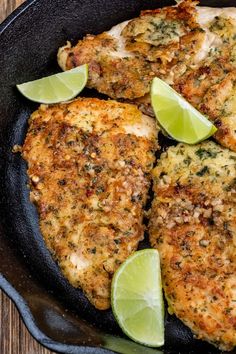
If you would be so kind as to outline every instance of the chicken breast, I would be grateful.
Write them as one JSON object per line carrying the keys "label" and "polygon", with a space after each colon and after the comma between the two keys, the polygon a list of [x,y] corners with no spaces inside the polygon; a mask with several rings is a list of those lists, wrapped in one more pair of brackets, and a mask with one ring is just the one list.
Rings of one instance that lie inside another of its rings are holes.
{"label": "chicken breast", "polygon": [[[89,63],[89,74],[88,87],[93,88],[113,98],[135,102],[144,113],[154,115],[151,108],[149,94],[151,81],[156,76],[161,78],[171,85],[199,110],[207,114],[212,121],[216,120],[215,116],[210,113],[203,104],[205,95],[211,96],[211,87],[222,82],[227,74],[236,70],[236,8],[219,8],[197,7],[197,1],[185,0],[174,6],[165,7],[160,9],[142,11],[139,17],[115,26],[111,30],[96,36],[88,35],[74,47],[68,42],[66,46],[59,49],[58,56],[58,63],[64,71],[85,63]],[[217,118],[218,133],[214,136],[219,143],[236,151],[235,128],[235,110],[231,110],[227,116],[220,114]],[[216,90],[217,98],[221,99]]]}
{"label": "chicken breast", "polygon": [[30,179],[31,199],[37,206],[40,220],[40,228],[46,244],[65,276],[74,287],[81,287],[92,304],[101,311],[110,307],[110,288],[112,275],[119,265],[137,248],[139,241],[143,239],[144,227],[142,223],[143,217],[143,208],[146,202],[150,183],[150,173],[155,158],[157,131],[153,120],[143,114],[133,105],[87,98],[81,98],[69,103],[50,106],[42,105],[30,118],[29,128],[23,147],[23,158],[28,162],[28,174]]}
{"label": "chicken breast", "polygon": [[167,76],[167,70],[182,59],[182,47],[185,46],[185,54],[188,54],[190,61],[194,60],[195,55],[200,49],[204,42],[206,37],[204,32],[196,21],[196,13],[195,2],[189,1],[184,1],[177,6],[148,11],[143,11],[139,17],[132,20],[119,24],[108,31],[96,36],[88,35],[73,48],[68,41],[67,45],[59,49],[58,54],[58,63],[64,71],[85,63],[89,63],[89,74],[88,87],[95,88],[99,91],[113,98],[122,98],[132,100],[143,96],[149,92],[151,79],[156,76]]}
{"label": "chicken breast", "polygon": [[173,313],[191,329],[197,338],[208,341],[223,350],[231,350],[236,344],[236,204],[236,154],[210,141],[193,146],[181,144],[170,148],[162,155],[153,173],[154,183],[154,199],[152,204],[149,228],[151,246],[160,250],[164,291],[168,302],[170,312]]}

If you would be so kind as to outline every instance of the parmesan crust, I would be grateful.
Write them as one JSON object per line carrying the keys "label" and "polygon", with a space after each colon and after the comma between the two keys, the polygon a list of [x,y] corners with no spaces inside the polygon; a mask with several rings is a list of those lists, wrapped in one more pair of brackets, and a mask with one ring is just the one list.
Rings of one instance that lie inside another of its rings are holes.
{"label": "parmesan crust", "polygon": [[[115,99],[120,99],[134,102],[145,113],[153,115],[149,99],[145,99],[149,96],[151,80],[156,76],[164,80],[171,85],[200,111],[208,114],[211,120],[215,121],[216,117],[205,111],[203,103],[205,95],[211,95],[211,87],[224,81],[225,77],[228,73],[234,73],[236,69],[236,8],[222,8],[196,7],[197,1],[185,0],[174,6],[165,7],[160,9],[142,11],[139,17],[114,26],[111,30],[95,36],[88,35],[73,47],[67,45],[59,49],[58,56],[58,62],[62,69],[66,70],[85,63],[89,63],[89,74],[88,87],[93,88]],[[214,137],[220,143],[236,152],[235,120],[236,112],[234,108],[226,118],[223,112],[217,116],[218,133]],[[220,97],[216,91],[216,96]]]}
{"label": "parmesan crust", "polygon": [[154,199],[152,205],[149,229],[151,246],[160,250],[163,284],[166,298],[173,313],[179,318],[193,331],[197,338],[208,341],[223,350],[231,350],[236,344],[236,206],[236,154],[212,142],[206,142],[193,146],[179,144],[175,147],[170,148],[162,154],[159,162],[153,173],[154,183]]}
{"label": "parmesan crust", "polygon": [[28,162],[28,174],[30,179],[31,199],[38,207],[41,231],[47,246],[67,279],[74,287],[81,287],[92,304],[100,310],[110,308],[110,286],[113,273],[128,256],[137,249],[139,241],[143,239],[144,227],[142,223],[144,207],[150,183],[150,172],[153,166],[157,147],[156,139],[157,131],[154,120],[144,115],[134,106],[120,103],[89,98],[81,98],[69,103],[42,107],[31,115],[29,128],[22,151],[24,159]]}

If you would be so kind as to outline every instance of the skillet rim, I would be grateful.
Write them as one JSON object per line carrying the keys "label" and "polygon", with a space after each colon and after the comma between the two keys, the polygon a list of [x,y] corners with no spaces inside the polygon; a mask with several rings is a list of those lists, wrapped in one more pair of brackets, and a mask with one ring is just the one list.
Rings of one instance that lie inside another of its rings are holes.
{"label": "skillet rim", "polygon": [[[118,353],[101,347],[96,347],[76,345],[64,344],[60,342],[54,340],[50,338],[40,330],[34,320],[34,317],[27,302],[13,286],[4,276],[0,271],[0,288],[14,303],[19,312],[21,317],[29,332],[41,345],[51,350],[59,353],[78,354],[101,354]],[[41,0],[25,0],[25,2],[23,3],[8,16],[0,25],[0,37],[9,26],[26,12],[38,2]],[[209,5],[209,7],[215,7]]]}
{"label": "skillet rim", "polygon": [[14,21],[24,12],[31,6],[39,0],[24,0],[26,1],[19,6],[4,20],[3,21],[0,25],[0,35],[2,35],[2,34],[13,21]]}
{"label": "skillet rim", "polygon": [[[65,344],[55,341],[44,334],[35,323],[33,315],[26,301],[19,293],[4,276],[0,271],[0,289],[12,300],[19,312],[20,316],[29,332],[41,345],[51,350],[59,353],[82,354],[96,354],[98,353],[103,354],[116,353],[112,351],[104,348],[74,345]],[[39,0],[27,0],[13,11],[0,25],[0,37],[8,27],[24,13]]]}
{"label": "skillet rim", "polygon": [[105,354],[116,353],[112,351],[104,348],[74,345],[65,344],[55,341],[47,336],[39,329],[34,320],[34,317],[30,309],[25,300],[0,272],[0,289],[13,301],[19,312],[22,319],[30,334],[43,346],[55,352],[66,354],[66,353],[71,354]]}

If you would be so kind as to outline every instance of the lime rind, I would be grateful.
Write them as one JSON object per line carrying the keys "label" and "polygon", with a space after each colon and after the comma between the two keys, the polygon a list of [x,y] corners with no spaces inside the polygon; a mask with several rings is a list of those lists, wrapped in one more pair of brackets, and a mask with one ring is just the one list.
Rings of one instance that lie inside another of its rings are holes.
{"label": "lime rind", "polygon": [[104,348],[112,350],[118,353],[133,354],[141,354],[139,353],[146,354],[163,354],[163,352],[159,350],[146,347],[143,346],[132,341],[119,337],[113,336],[115,335],[109,335],[107,334],[103,336],[104,342],[103,347],[104,345]]}
{"label": "lime rind", "polygon": [[88,78],[88,64],[83,65],[75,68],[61,73],[59,73],[46,77],[33,81],[17,85],[16,86],[20,93],[30,100],[38,103],[53,104],[70,100],[74,98],[83,90],[86,85]]}
{"label": "lime rind", "polygon": [[165,82],[158,78],[154,78],[151,87],[151,103],[158,122],[162,128],[166,131],[169,136],[178,141],[190,144],[195,144],[208,138],[214,134],[217,130],[215,126],[204,116]]}
{"label": "lime rind", "polygon": [[161,347],[164,343],[164,309],[161,280],[159,255],[157,250],[149,249],[136,252],[125,261],[116,272],[112,281],[111,302],[114,315],[123,331],[128,337],[141,344],[152,347]]}

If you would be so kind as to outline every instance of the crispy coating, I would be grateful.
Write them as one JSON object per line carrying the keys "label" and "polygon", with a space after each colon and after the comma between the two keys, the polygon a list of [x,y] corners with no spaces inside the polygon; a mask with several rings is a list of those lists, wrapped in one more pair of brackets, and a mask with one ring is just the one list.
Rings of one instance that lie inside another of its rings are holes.
{"label": "crispy coating", "polygon": [[58,51],[58,60],[61,67],[67,70],[85,63],[89,63],[89,78],[87,86],[90,88],[96,88],[100,92],[114,98],[118,98],[133,99],[144,95],[149,92],[149,86],[150,82],[154,76],[150,63],[142,59],[137,58],[129,53],[119,54],[119,51],[122,50],[118,40],[113,36],[108,33],[104,33],[97,36],[88,35],[73,48],[72,49],[69,43]]}
{"label": "crispy coating", "polygon": [[224,146],[236,152],[236,105],[234,102],[236,71],[236,67],[230,62],[228,57],[224,58],[218,58],[211,63],[205,65],[194,72],[191,72],[182,78],[175,87],[185,98],[204,114],[206,114],[213,123],[217,126],[218,130],[215,135],[215,139]]}
{"label": "crispy coating", "polygon": [[211,87],[211,86],[216,84],[220,80],[224,79],[225,76],[230,72],[231,68],[225,68],[226,63],[225,59],[220,58],[215,60],[210,63],[205,63],[201,66],[195,70],[190,70],[185,73],[180,79],[175,82],[174,88],[182,95],[193,105],[198,108],[202,102],[203,98]]}
{"label": "crispy coating", "polygon": [[[212,86],[222,81],[228,73],[235,70],[236,66],[236,8],[212,8],[196,7],[196,1],[187,0],[181,2],[176,6],[170,6],[159,9],[142,11],[139,17],[115,26],[109,31],[96,36],[88,35],[74,47],[69,44],[59,49],[58,60],[61,67],[66,70],[85,63],[89,63],[89,74],[88,87],[93,88],[115,99],[123,99],[134,102],[144,113],[148,112],[153,113],[148,99],[144,105],[142,98],[149,94],[151,80],[156,76],[161,78],[171,85],[201,112],[206,113],[208,109],[204,109],[204,96],[210,97]],[[235,110],[226,116],[220,114],[217,118],[218,133],[214,136],[218,142],[236,152],[236,143],[234,135],[235,127]],[[215,121],[214,117],[209,113],[209,118]]]}
{"label": "crispy coating", "polygon": [[154,181],[154,199],[152,205],[149,228],[151,246],[160,250],[164,290],[171,312],[176,314],[194,333],[197,338],[206,340],[223,350],[231,350],[236,344],[236,204],[236,154],[212,142],[205,142],[194,146],[182,144],[170,148],[162,154],[159,162],[153,173]]}
{"label": "crispy coating", "polygon": [[[210,49],[208,57],[195,69],[190,67],[182,76],[175,80],[174,87],[181,94],[192,104],[203,113],[207,115],[212,122],[217,126],[218,130],[215,135],[215,139],[224,146],[236,152],[236,136],[235,132],[236,124],[236,106],[232,104],[228,104],[230,99],[230,95],[234,95],[234,85],[236,65],[236,20],[231,18],[227,18],[223,17],[215,17],[208,25],[209,31],[216,36],[218,45],[214,46]],[[225,105],[229,106],[225,112]]]}
{"label": "crispy coating", "polygon": [[[159,9],[142,11],[139,17],[129,22],[122,31],[122,35],[126,40],[126,47],[129,51],[133,52],[139,57],[143,56],[147,61],[155,62],[159,59],[161,62],[161,69],[164,70],[168,68],[167,64],[170,63],[172,68],[175,63],[181,61],[182,53],[185,58],[187,54],[189,55],[190,50],[194,56],[194,52],[198,50],[198,41],[202,41],[204,34],[196,21],[196,2],[189,1],[185,1],[174,7],[166,7]],[[199,36],[196,36],[196,32],[199,32]],[[184,52],[181,50],[184,46]]]}
{"label": "crispy coating", "polygon": [[202,102],[200,106],[201,111],[208,115],[210,118],[218,128],[215,138],[223,145],[235,151],[236,151],[236,95],[235,97],[236,89],[236,70],[229,72],[223,79],[214,85],[210,87],[204,97]]}
{"label": "crispy coating", "polygon": [[136,250],[139,242],[143,237],[144,227],[142,223],[144,207],[150,183],[150,174],[155,157],[157,131],[153,119],[143,115],[135,106],[115,102],[81,98],[69,103],[50,106],[41,106],[31,117],[28,131],[23,148],[23,156],[28,164],[28,174],[30,179],[31,199],[37,206],[40,220],[40,228],[46,244],[65,276],[74,287],[81,287],[92,304],[101,311],[110,307],[110,286],[112,275],[117,268],[130,254]]}
{"label": "crispy coating", "polygon": [[[96,88],[98,91],[106,94],[113,98],[122,98],[130,100],[141,97],[148,93],[150,88],[150,83],[154,76],[161,76],[175,64],[182,61],[182,57],[188,55],[188,60],[192,58],[199,49],[205,36],[195,19],[196,15],[195,2],[189,1],[185,1],[177,7],[166,7],[162,9],[147,11],[143,11],[139,17],[135,19],[116,26],[109,31],[96,36],[88,35],[73,48],[68,44],[64,47],[60,48],[58,54],[58,61],[63,70],[66,70],[85,63],[89,63],[89,76],[88,87]],[[182,50],[183,46],[185,48],[184,55]]]}

